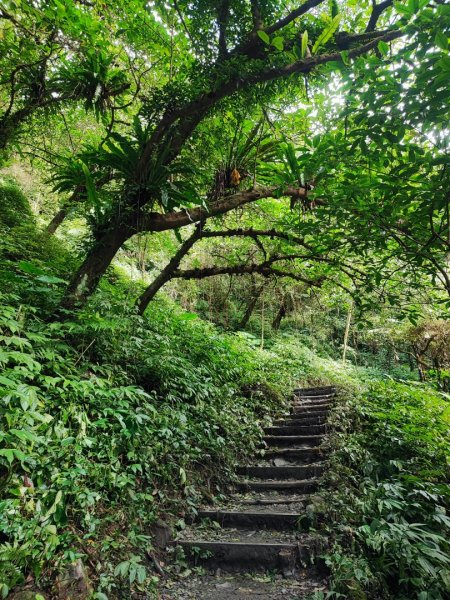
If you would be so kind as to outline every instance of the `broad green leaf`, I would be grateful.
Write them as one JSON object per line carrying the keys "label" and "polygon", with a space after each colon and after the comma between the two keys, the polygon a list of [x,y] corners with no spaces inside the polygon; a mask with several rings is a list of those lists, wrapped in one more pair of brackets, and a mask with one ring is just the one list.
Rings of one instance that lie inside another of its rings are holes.
{"label": "broad green leaf", "polygon": [[439,31],[435,36],[435,40],[436,46],[445,51],[447,51],[449,46],[448,42],[448,38],[443,32]]}
{"label": "broad green leaf", "polygon": [[7,460],[10,465],[11,465],[14,460],[14,450],[12,449],[0,449],[0,456],[4,456]]}
{"label": "broad green leaf", "polygon": [[273,38],[271,42],[271,45],[275,47],[277,50],[282,51],[284,47],[284,41],[282,37],[278,36],[274,38]]}
{"label": "broad green leaf", "polygon": [[308,46],[308,32],[309,31],[305,30],[302,35],[301,44],[301,55],[303,59],[306,55]]}
{"label": "broad green leaf", "polygon": [[341,14],[337,14],[332,20],[329,26],[323,30],[314,44],[312,49],[312,53],[315,54],[320,47],[326,44],[333,35],[337,29],[339,25],[341,18]]}
{"label": "broad green leaf", "polygon": [[384,56],[388,55],[390,49],[389,44],[382,40],[378,43],[378,49],[382,55],[383,54]]}
{"label": "broad green leaf", "polygon": [[266,44],[269,45],[270,43],[270,38],[268,34],[262,30],[258,30],[257,33],[258,37]]}
{"label": "broad green leaf", "polygon": [[97,190],[93,179],[90,171],[87,165],[80,159],[81,168],[85,176],[85,180],[86,188],[88,196],[88,200],[97,213],[99,212],[99,200]]}
{"label": "broad green leaf", "polygon": [[19,269],[24,272],[29,274],[38,275],[44,275],[44,270],[33,263],[26,261],[20,261],[18,264]]}

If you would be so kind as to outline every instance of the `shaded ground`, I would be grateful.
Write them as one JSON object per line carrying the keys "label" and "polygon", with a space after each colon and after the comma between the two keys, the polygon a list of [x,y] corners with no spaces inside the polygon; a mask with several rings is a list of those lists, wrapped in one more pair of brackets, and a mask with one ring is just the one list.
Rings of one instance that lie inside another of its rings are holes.
{"label": "shaded ground", "polygon": [[294,579],[284,579],[280,574],[273,577],[257,575],[231,575],[227,574],[218,576],[204,575],[190,575],[185,579],[167,581],[160,589],[160,600],[230,600],[236,598],[258,598],[266,600],[303,600],[311,596],[316,591],[325,591],[326,587],[324,582],[311,577],[310,573],[305,571]]}

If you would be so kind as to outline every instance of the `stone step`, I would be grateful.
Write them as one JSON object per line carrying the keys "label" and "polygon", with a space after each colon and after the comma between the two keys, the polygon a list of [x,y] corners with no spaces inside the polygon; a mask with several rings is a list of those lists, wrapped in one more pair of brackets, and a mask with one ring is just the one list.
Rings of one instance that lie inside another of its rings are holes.
{"label": "stone step", "polygon": [[293,448],[273,448],[265,450],[264,455],[264,459],[277,459],[275,458],[293,459],[310,460],[317,461],[323,456],[323,452],[320,447],[315,447]]}
{"label": "stone step", "polygon": [[311,392],[299,394],[294,392],[294,397],[299,398],[330,398],[335,397],[337,396],[336,392],[332,391],[322,391],[324,392],[317,393],[315,394]]}
{"label": "stone step", "polygon": [[296,397],[293,402],[295,404],[309,405],[314,404],[331,404],[334,397],[335,396],[328,396],[326,397]]}
{"label": "stone step", "polygon": [[205,572],[201,574],[191,573],[189,577],[183,577],[173,580],[162,579],[159,587],[162,591],[161,600],[255,600],[296,600],[308,598],[325,596],[327,588],[321,575],[311,567],[297,572],[295,577],[263,577],[251,578],[247,574],[231,573],[218,574]]}
{"label": "stone step", "polygon": [[281,493],[273,491],[262,492],[248,491],[232,495],[226,503],[220,506],[203,506],[199,510],[217,510],[229,512],[271,512],[290,513],[294,512],[303,514],[307,505],[311,502],[311,495],[294,493],[290,494]]}
{"label": "stone step", "polygon": [[299,520],[303,513],[293,511],[285,512],[275,510],[271,510],[274,505],[267,505],[264,511],[239,510],[202,510],[198,512],[197,520],[209,519],[218,523],[223,527],[237,527],[279,530],[283,530],[296,528]]}
{"label": "stone step", "polygon": [[327,411],[329,410],[330,406],[330,404],[322,403],[324,404],[314,404],[306,405],[302,403],[293,403],[292,406],[292,410],[294,411],[298,411],[306,413],[308,412]]}
{"label": "stone step", "polygon": [[303,479],[320,475],[324,473],[324,467],[323,463],[314,463],[309,465],[291,466],[292,465],[282,466],[246,466],[238,467],[237,474],[255,478],[274,479]]}
{"label": "stone step", "polygon": [[309,416],[293,415],[289,415],[282,419],[278,419],[273,422],[273,426],[295,426],[318,425],[325,424],[327,419],[327,415],[321,416]]}
{"label": "stone step", "polygon": [[183,549],[186,557],[196,564],[209,568],[218,568],[226,572],[233,572],[247,570],[255,571],[274,570],[288,574],[293,574],[301,563],[310,563],[310,544],[302,544],[294,540],[290,542],[250,541],[211,541],[199,539],[200,540],[180,540],[174,543]]}
{"label": "stone step", "polygon": [[302,569],[292,577],[283,577],[279,575],[268,577],[250,577],[246,574],[234,573],[226,573],[220,574],[205,572],[200,575],[193,573],[188,577],[180,577],[174,580],[162,578],[159,587],[162,595],[158,597],[162,600],[288,600],[298,600],[306,598],[326,597],[327,588],[324,582],[324,576],[312,567]]}
{"label": "stone step", "polygon": [[263,439],[266,444],[270,446],[299,446],[307,444],[312,446],[316,446],[320,445],[323,441],[325,435],[296,435],[292,436],[284,435],[271,435],[269,436],[264,436]]}
{"label": "stone step", "polygon": [[293,390],[294,394],[299,395],[317,395],[335,393],[336,391],[335,387],[331,386],[321,386],[323,387],[305,388],[296,388]]}
{"label": "stone step", "polygon": [[221,508],[225,510],[250,510],[254,511],[259,510],[266,511],[270,505],[270,511],[293,512],[303,512],[305,508],[311,501],[311,495],[293,492],[289,494],[282,493],[275,490],[261,491],[247,491],[231,495],[231,503]]}
{"label": "stone step", "polygon": [[321,434],[326,432],[327,428],[326,424],[312,425],[294,425],[291,424],[287,425],[278,425],[265,428],[264,432],[269,435],[300,435],[304,434],[308,435]]}
{"label": "stone step", "polygon": [[241,490],[252,490],[256,491],[261,490],[279,490],[294,491],[298,493],[311,493],[317,490],[317,480],[310,478],[312,479],[297,480],[293,479],[283,480],[262,480],[260,481],[248,480],[236,483],[236,487]]}
{"label": "stone step", "polygon": [[300,399],[293,402],[292,402],[291,406],[303,406],[306,408],[310,408],[313,406],[319,406],[323,408],[327,408],[331,406],[332,402],[327,398],[324,400],[315,400],[312,402],[304,402],[304,401]]}
{"label": "stone step", "polygon": [[298,412],[294,412],[289,415],[289,421],[298,421],[304,419],[316,419],[319,417],[326,421],[329,415],[327,410],[322,411],[317,411],[312,413]]}
{"label": "stone step", "polygon": [[293,405],[291,415],[303,415],[308,416],[327,415],[329,412],[329,406],[325,406],[321,404],[317,405],[319,406],[313,405],[315,406],[297,406]]}

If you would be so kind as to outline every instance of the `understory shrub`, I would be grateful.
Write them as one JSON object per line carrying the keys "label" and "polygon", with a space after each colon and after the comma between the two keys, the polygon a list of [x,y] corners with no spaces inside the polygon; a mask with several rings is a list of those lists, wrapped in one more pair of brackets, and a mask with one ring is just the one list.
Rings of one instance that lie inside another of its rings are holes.
{"label": "understory shrub", "polygon": [[334,597],[357,598],[383,598],[431,600],[444,600],[450,587],[450,520],[448,513],[450,498],[448,462],[450,454],[449,426],[450,422],[450,405],[448,399],[427,388],[399,383],[373,381],[364,394],[352,396],[340,404],[334,415],[334,423],[337,429],[333,439],[334,452],[328,480],[331,530],[334,546],[326,559],[333,573]]}
{"label": "understory shrub", "polygon": [[[91,305],[74,320],[42,322],[37,315],[41,309],[23,303],[22,297],[2,294],[0,314],[0,425],[0,592],[4,598],[31,573],[44,588],[66,564],[80,557],[95,567],[94,577],[98,592],[107,592],[110,598],[130,594],[132,589],[149,589],[154,582],[144,554],[152,549],[151,526],[159,516],[175,520],[194,510],[202,496],[210,500],[220,495],[236,462],[256,447],[269,414],[283,409],[283,395],[292,384],[292,376],[304,377],[313,364],[312,354],[291,342],[290,350],[280,354],[252,349],[239,335],[223,333],[165,300],[153,303],[144,318],[115,298],[101,291]],[[122,565],[133,557],[133,577]],[[285,364],[289,352],[292,360]]]}

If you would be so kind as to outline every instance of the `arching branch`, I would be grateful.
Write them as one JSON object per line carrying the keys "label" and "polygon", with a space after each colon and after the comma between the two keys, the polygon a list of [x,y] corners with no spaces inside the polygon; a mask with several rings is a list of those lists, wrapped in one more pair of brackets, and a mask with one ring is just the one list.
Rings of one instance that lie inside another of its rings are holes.
{"label": "arching branch", "polygon": [[139,315],[143,313],[150,302],[159,290],[172,278],[174,273],[179,266],[182,260],[193,246],[201,237],[203,222],[197,224],[192,235],[183,242],[176,253],[165,267],[139,298],[136,304]]}
{"label": "arching branch", "polygon": [[172,277],[182,279],[203,279],[209,277],[220,275],[240,275],[257,273],[265,277],[270,277],[272,276],[290,278],[296,281],[302,282],[310,286],[319,287],[321,286],[325,278],[322,276],[314,280],[305,277],[290,271],[275,268],[266,261],[260,264],[246,264],[224,267],[208,267],[191,269],[175,270]]}
{"label": "arching branch", "polygon": [[393,5],[393,0],[385,0],[379,4],[376,3],[376,0],[373,0],[372,5],[373,3],[373,9],[366,28],[366,32],[370,32],[375,30],[378,20],[382,13],[388,8]]}

